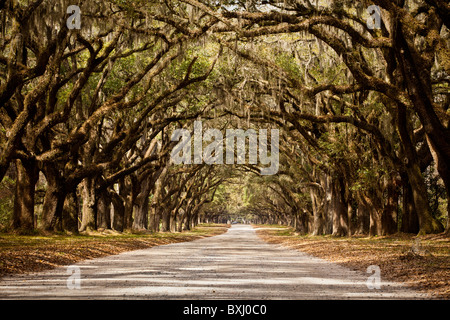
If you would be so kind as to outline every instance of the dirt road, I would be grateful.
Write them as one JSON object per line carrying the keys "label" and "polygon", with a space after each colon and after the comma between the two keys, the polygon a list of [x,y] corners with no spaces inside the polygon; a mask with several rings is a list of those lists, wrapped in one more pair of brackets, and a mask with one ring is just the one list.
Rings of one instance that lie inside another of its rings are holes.
{"label": "dirt road", "polygon": [[196,299],[356,299],[404,299],[427,298],[422,295],[404,288],[397,284],[384,282],[381,269],[381,288],[368,289],[367,279],[377,275],[356,272],[308,255],[267,243],[258,238],[253,228],[248,225],[233,225],[226,234],[188,242],[166,245],[85,261],[69,267],[61,267],[48,271],[34,274],[7,276],[0,280],[0,299]]}

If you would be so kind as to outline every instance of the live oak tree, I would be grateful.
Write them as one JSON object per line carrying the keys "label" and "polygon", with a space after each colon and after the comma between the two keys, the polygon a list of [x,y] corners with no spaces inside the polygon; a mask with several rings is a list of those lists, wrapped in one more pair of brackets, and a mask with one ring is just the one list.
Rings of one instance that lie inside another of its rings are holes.
{"label": "live oak tree", "polygon": [[[317,43],[320,49],[317,59],[323,62],[323,54],[332,56],[335,62],[343,66],[342,73],[330,76],[322,69],[325,76],[318,80],[308,68],[314,59],[307,60],[300,73],[304,78],[296,74],[283,74],[282,80],[289,89],[287,97],[297,100],[297,107],[287,111],[281,110],[284,116],[290,115],[297,121],[305,120],[317,123],[349,123],[375,136],[382,156],[391,162],[388,167],[395,166],[397,172],[402,174],[403,184],[409,185],[421,233],[442,232],[442,226],[432,215],[427,198],[419,158],[415,149],[416,137],[411,138],[413,129],[417,129],[418,141],[426,142],[425,154],[431,154],[441,178],[448,191],[448,131],[448,96],[445,92],[449,52],[448,48],[445,4],[438,2],[428,2],[410,3],[406,1],[374,1],[382,10],[381,29],[370,30],[362,14],[369,3],[352,4],[330,1],[320,5],[305,1],[271,1],[263,3],[254,2],[256,10],[228,10],[224,7],[219,18],[212,5],[192,0],[187,2],[221,20],[222,24],[213,28],[217,33],[226,35],[221,38],[237,48],[236,43],[247,42],[258,43],[258,39],[281,39],[283,34],[300,36],[299,42],[305,46],[312,42]],[[395,154],[393,145],[377,128],[360,117],[357,109],[369,99],[382,106],[394,121],[400,142],[401,152]],[[356,116],[341,115],[331,112],[308,114],[302,110],[304,101],[312,98],[321,99],[327,94],[339,97],[343,105],[351,103],[354,107]],[[252,56],[246,48],[239,54],[267,69],[270,65],[256,55]],[[348,187],[340,176],[334,185],[341,189]],[[411,121],[417,117],[421,128],[412,128]],[[341,199],[336,203],[341,207],[347,205],[341,195]],[[393,188],[389,186],[390,197],[394,196]],[[258,5],[264,9],[258,10]],[[311,140],[303,134],[306,140]]]}
{"label": "live oak tree", "polygon": [[[29,230],[34,228],[34,192],[39,170],[45,175],[47,186],[40,227],[47,230],[60,228],[67,195],[76,195],[78,187],[82,184],[83,203],[80,230],[95,229],[102,216],[98,211],[109,196],[112,184],[138,170],[145,172],[151,162],[158,162],[167,151],[155,152],[155,141],[161,138],[162,132],[171,122],[196,116],[199,112],[177,107],[188,95],[180,93],[194,83],[204,81],[212,70],[215,62],[206,60],[200,68],[195,56],[185,57],[185,48],[208,29],[211,19],[206,19],[204,25],[182,30],[178,24],[180,18],[157,3],[151,3],[134,11],[133,4],[80,3],[83,14],[83,29],[69,31],[66,24],[68,1],[48,4],[37,1],[24,5],[9,1],[2,4],[2,14],[5,24],[3,29],[4,39],[2,45],[3,53],[1,62],[4,68],[1,90],[3,135],[0,171],[2,177],[14,159],[17,173],[14,221],[14,228]],[[153,164],[153,174],[157,174],[157,164]],[[173,69],[181,63],[182,68]],[[181,7],[181,15],[186,14]]]}
{"label": "live oak tree", "polygon": [[[260,222],[292,224],[300,233],[345,235],[358,234],[383,235],[395,232],[433,233],[443,231],[436,204],[431,206],[427,197],[432,180],[446,188],[448,220],[449,169],[448,88],[449,78],[448,6],[442,1],[378,1],[353,3],[349,1],[203,1],[195,0],[141,1],[137,0],[77,1],[81,11],[81,29],[69,29],[67,25],[69,1],[7,1],[0,2],[0,179],[7,174],[15,178],[13,227],[25,231],[37,228],[43,230],[90,231],[98,229],[168,231],[188,229],[200,221],[226,222],[236,215],[250,217]],[[169,156],[175,144],[170,135],[177,127],[192,130],[194,120],[202,120],[204,128],[280,129],[280,168],[275,176],[261,177],[258,165],[174,165]],[[369,28],[367,7],[374,4],[381,8],[380,28]],[[45,185],[41,210],[36,211],[36,185]],[[247,195],[240,201],[242,187]]]}

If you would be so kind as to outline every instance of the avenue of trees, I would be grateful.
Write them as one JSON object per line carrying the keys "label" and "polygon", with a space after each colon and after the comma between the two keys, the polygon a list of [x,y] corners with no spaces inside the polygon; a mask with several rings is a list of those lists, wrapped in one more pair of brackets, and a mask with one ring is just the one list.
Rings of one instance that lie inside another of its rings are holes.
{"label": "avenue of trees", "polygon": [[[450,8],[447,2],[438,0],[382,1],[287,0],[283,1],[141,0],[70,1],[66,0],[0,0],[0,223],[5,228],[27,233],[33,230],[79,232],[109,229],[118,230],[181,231],[201,222],[226,222],[237,215],[257,223],[280,223],[292,225],[298,232],[342,236],[357,234],[384,235],[400,231],[419,234],[449,232],[450,156]],[[280,130],[280,161],[278,174],[262,177],[258,165],[210,165],[206,164],[176,165],[171,160],[171,152],[177,143],[170,138],[176,128],[193,129],[195,120],[202,120],[204,131],[208,128],[276,129]],[[81,9],[80,29],[69,29],[67,7],[77,5]],[[366,9],[372,4],[380,8],[379,27],[367,22],[375,17]]]}

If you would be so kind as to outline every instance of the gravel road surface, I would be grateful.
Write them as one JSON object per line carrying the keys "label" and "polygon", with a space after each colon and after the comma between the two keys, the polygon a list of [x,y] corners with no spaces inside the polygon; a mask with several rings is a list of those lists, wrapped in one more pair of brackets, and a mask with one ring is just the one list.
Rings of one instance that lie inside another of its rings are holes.
{"label": "gravel road surface", "polygon": [[376,274],[357,272],[300,252],[264,242],[256,234],[254,229],[248,225],[233,225],[225,234],[193,241],[159,246],[86,261],[70,266],[59,267],[49,271],[24,275],[11,275],[0,279],[0,299],[192,299],[196,300],[211,299],[334,299],[422,299],[427,297],[407,289],[398,284],[383,281],[383,270],[380,270],[381,281],[380,288],[369,289],[367,285],[368,278]]}

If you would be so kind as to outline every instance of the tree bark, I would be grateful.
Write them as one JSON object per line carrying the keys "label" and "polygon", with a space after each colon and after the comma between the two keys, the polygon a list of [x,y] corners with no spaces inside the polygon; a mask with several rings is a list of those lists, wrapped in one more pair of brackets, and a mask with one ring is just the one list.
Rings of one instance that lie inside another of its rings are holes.
{"label": "tree bark", "polygon": [[404,106],[398,105],[398,126],[399,136],[403,144],[405,156],[404,163],[405,161],[405,171],[408,177],[408,180],[411,186],[415,209],[418,215],[419,227],[419,234],[439,233],[443,231],[443,226],[432,215],[428,199],[426,186],[421,172],[416,150],[415,149],[413,143],[409,134],[408,125],[407,111]]}
{"label": "tree bark", "polygon": [[62,218],[62,226],[63,230],[73,233],[78,233],[78,225],[79,207],[78,198],[76,192],[72,191],[73,192],[69,192],[65,198],[63,207]]}
{"label": "tree bark", "polygon": [[183,213],[180,217],[180,220],[178,224],[177,229],[178,232],[182,232],[184,226],[184,229],[188,230],[190,230],[185,228],[189,227],[189,222],[191,217],[191,213],[193,198],[190,198],[187,202],[186,206]]}
{"label": "tree bark", "polygon": [[[161,215],[160,215],[158,206],[159,206],[161,199],[161,195],[163,184],[161,183],[159,178],[167,171],[167,166],[163,169],[159,169],[153,172],[144,178],[143,186],[141,189],[141,193],[138,198],[142,196],[146,197],[147,204],[146,204],[148,212],[149,218],[149,225],[148,227],[151,232],[158,232],[159,228]],[[149,197],[152,190],[154,190],[153,195],[151,207],[149,205]]]}
{"label": "tree bark", "polygon": [[123,178],[119,183],[119,193],[121,198],[125,200],[124,211],[124,221],[123,230],[132,229],[133,225],[133,216],[134,206],[136,198],[137,192],[137,186],[136,179],[133,174],[129,178],[129,183]]}
{"label": "tree bark", "polygon": [[121,233],[124,229],[124,228],[125,206],[120,196],[116,193],[112,191],[111,194],[112,203],[113,209],[112,226],[113,230],[120,231]]}
{"label": "tree bark", "polygon": [[348,214],[347,210],[348,208],[345,199],[344,181],[342,177],[339,177],[333,182],[332,187],[333,194],[332,201],[333,226],[332,236],[348,236]]}
{"label": "tree bark", "polygon": [[[425,131],[426,136],[430,151],[436,164],[438,172],[442,179],[446,189],[448,198],[450,187],[450,128],[444,126],[436,113],[433,103],[433,93],[431,77],[431,68],[434,61],[434,55],[428,59],[428,63],[424,64],[419,57],[415,48],[414,41],[405,37],[399,32],[400,44],[403,51],[397,51],[397,56],[402,67],[402,71],[406,86],[415,110]],[[419,213],[419,220],[423,220],[424,226],[420,227],[422,233],[434,233],[442,231],[443,227],[438,222],[426,217],[420,217]],[[448,213],[450,212],[450,205],[447,209]]]}
{"label": "tree bark", "polygon": [[161,231],[164,232],[169,232],[170,230],[170,217],[171,215],[169,210],[163,210],[161,220]]}
{"label": "tree bark", "polygon": [[414,205],[412,189],[407,176],[405,172],[402,176],[403,189],[402,194],[402,206],[401,227],[401,231],[407,233],[413,233],[417,234],[419,231],[419,222],[417,214]]}
{"label": "tree bark", "polygon": [[450,200],[449,202],[450,196],[450,165],[441,155],[441,154],[436,151],[437,149],[427,135],[427,141],[430,148],[430,152],[436,164],[436,167],[439,173],[439,174],[443,181],[445,187],[447,199],[447,224],[445,232],[448,235],[450,235]]}
{"label": "tree bark", "polygon": [[[151,190],[150,185],[150,181],[151,177],[147,175],[147,179],[145,179],[140,187],[140,191],[135,200],[134,213],[133,229],[140,230],[147,229],[149,226],[149,195]],[[154,220],[153,222],[150,227],[154,227]]]}
{"label": "tree bark", "polygon": [[360,235],[369,233],[369,228],[370,224],[369,219],[369,209],[365,200],[364,200],[362,195],[358,191],[358,197],[357,195],[358,203],[358,204],[356,212],[356,223],[355,232],[354,234]]}
{"label": "tree bark", "polygon": [[333,190],[332,177],[328,174],[327,173],[324,180],[325,190],[325,196],[323,210],[324,220],[324,234],[332,234],[333,230]]}
{"label": "tree bark", "polygon": [[21,160],[19,159],[15,161],[17,173],[17,176],[15,192],[13,216],[13,228],[21,232],[26,233],[32,232],[35,227],[34,207],[35,191],[35,187],[38,177],[37,167],[35,161]]}
{"label": "tree bark", "polygon": [[108,190],[103,190],[99,193],[98,197],[97,206],[97,229],[110,229],[112,228],[111,221],[111,199],[107,191]]}
{"label": "tree bark", "polygon": [[165,208],[163,201],[163,191],[165,180],[168,172],[168,168],[166,165],[160,172],[156,177],[155,175],[156,180],[154,183],[154,189],[151,207],[150,211],[151,219],[153,224],[152,228],[156,231],[160,230],[159,229],[159,224],[161,219],[161,231],[166,232],[170,231],[170,211]]}
{"label": "tree bark", "polygon": [[324,220],[322,208],[320,208],[318,204],[319,202],[317,192],[318,192],[315,188],[311,188],[310,193],[311,198],[313,206],[313,226],[312,235],[322,235],[325,233],[324,226]]}
{"label": "tree bark", "polygon": [[47,165],[43,168],[43,172],[46,178],[47,186],[43,204],[43,208],[42,219],[41,218],[39,229],[47,231],[62,231],[63,227],[62,219],[63,215],[64,202],[67,194],[63,180],[62,180],[56,167],[52,165]]}
{"label": "tree bark", "polygon": [[177,225],[179,221],[179,215],[178,211],[183,209],[178,208],[173,209],[170,215],[170,231],[173,232],[178,232]]}
{"label": "tree bark", "polygon": [[80,232],[89,231],[93,231],[97,229],[96,222],[96,209],[97,201],[95,189],[96,186],[94,178],[88,178],[83,179],[82,197],[83,201],[82,210],[82,220],[80,228]]}
{"label": "tree bark", "polygon": [[439,233],[443,231],[443,227],[440,222],[435,219],[432,215],[427,195],[427,191],[420,169],[416,164],[411,167],[406,169],[409,179],[412,190],[413,197],[415,210],[417,214],[418,218],[419,226],[419,234]]}
{"label": "tree bark", "polygon": [[147,230],[148,226],[148,219],[149,201],[148,197],[145,197],[140,204],[141,205],[135,205],[134,208],[134,217],[133,222],[132,229],[137,230]]}
{"label": "tree bark", "polygon": [[388,181],[387,190],[387,200],[384,206],[382,214],[382,230],[381,235],[387,235],[395,233],[397,230],[397,224],[394,218],[396,215],[398,207],[398,194],[396,190],[395,182],[395,178],[391,177]]}

